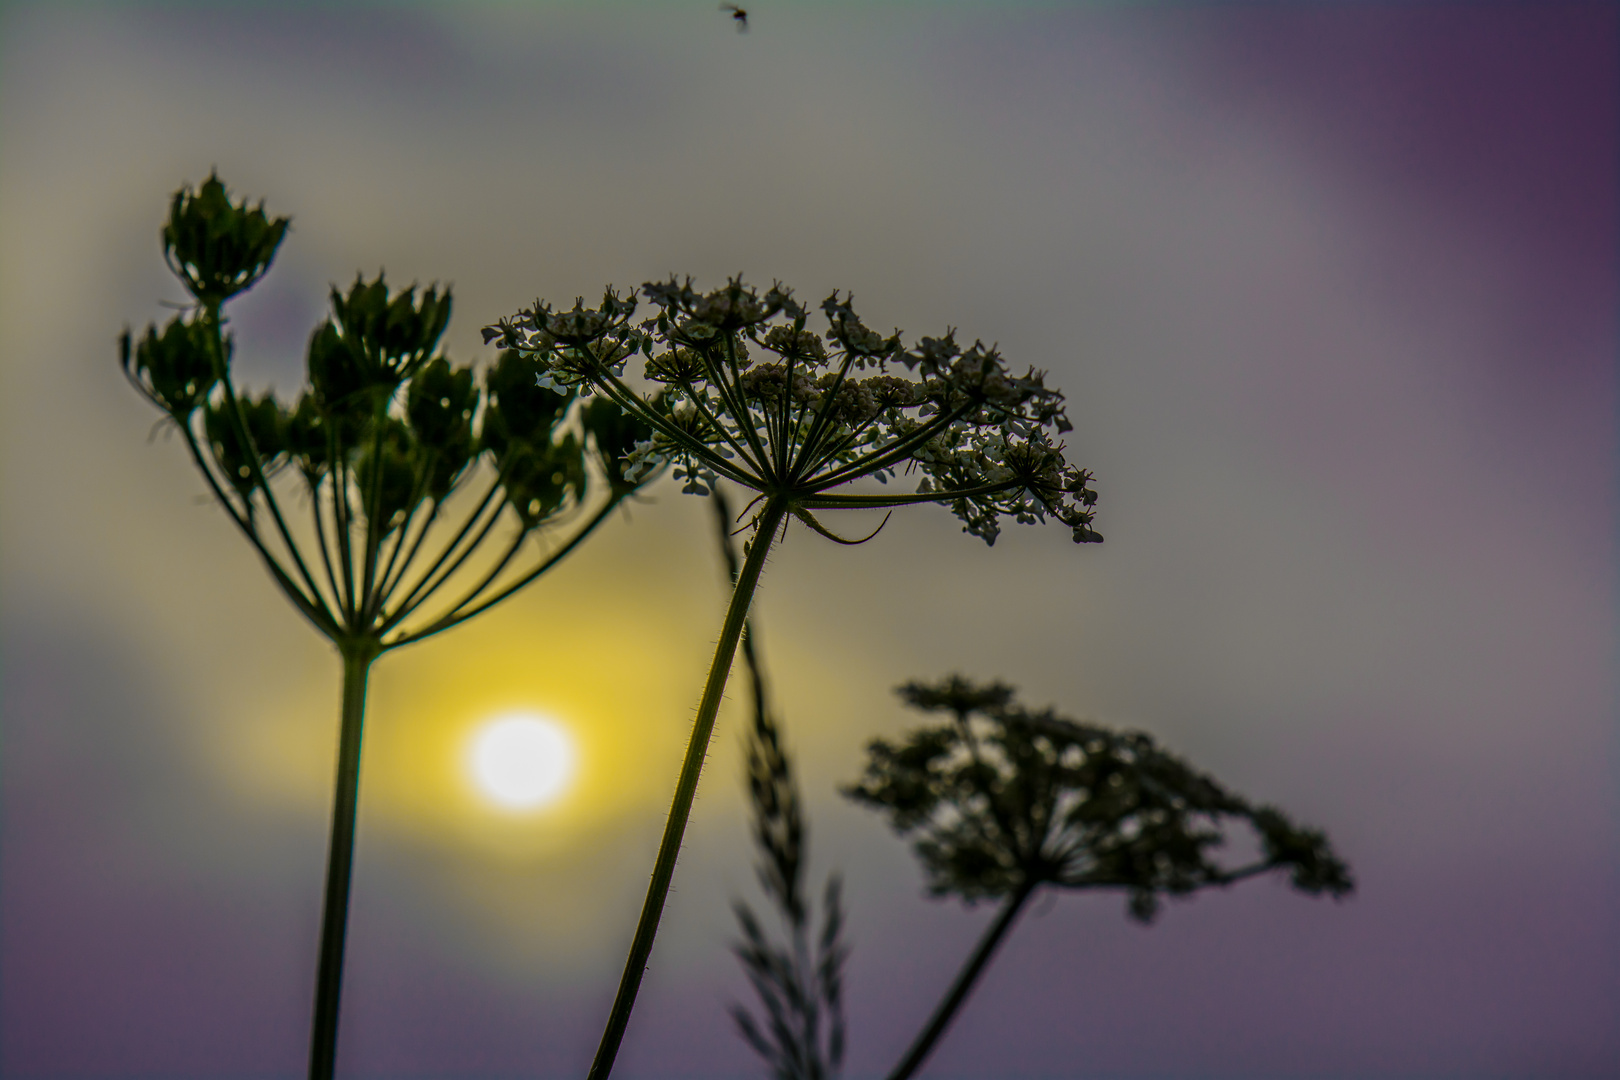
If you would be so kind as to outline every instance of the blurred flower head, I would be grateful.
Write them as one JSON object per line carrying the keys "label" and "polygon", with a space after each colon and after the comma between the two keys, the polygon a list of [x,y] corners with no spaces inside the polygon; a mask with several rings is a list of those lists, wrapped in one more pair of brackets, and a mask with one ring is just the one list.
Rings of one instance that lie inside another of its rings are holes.
{"label": "blurred flower head", "polygon": [[[899,741],[873,740],[863,776],[844,794],[887,815],[896,831],[912,838],[933,895],[956,895],[967,902],[1001,897],[1045,884],[1066,888],[1116,888],[1128,892],[1130,914],[1144,922],[1154,917],[1160,895],[1183,895],[1271,870],[1287,871],[1295,888],[1310,894],[1344,895],[1354,887],[1347,867],[1333,852],[1323,832],[1299,827],[1274,807],[1255,807],[1137,732],[1122,732],[1021,707],[1004,684],[977,685],[954,675],[938,684],[910,683],[898,691],[916,709],[950,714],[947,722],[914,730]],[[1235,867],[1215,859],[1232,825],[1247,824],[1259,838],[1259,860]]]}
{"label": "blurred flower head", "polygon": [[289,218],[268,218],[261,203],[251,209],[244,202],[233,201],[217,174],[212,173],[199,189],[183,188],[173,197],[168,221],[160,234],[166,262],[198,302],[215,306],[252,286],[268,269],[289,226]]}

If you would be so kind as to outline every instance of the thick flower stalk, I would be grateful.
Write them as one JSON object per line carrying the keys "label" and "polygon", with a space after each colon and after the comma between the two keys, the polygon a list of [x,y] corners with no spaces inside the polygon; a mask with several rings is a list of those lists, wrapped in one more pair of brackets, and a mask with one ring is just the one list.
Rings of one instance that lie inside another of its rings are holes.
{"label": "thick flower stalk", "polygon": [[121,339],[122,368],[133,385],[171,421],[216,500],[294,606],[338,648],[344,667],[338,768],[318,968],[309,1076],[322,1080],[333,1076],[358,789],[365,692],[370,665],[383,653],[454,627],[506,599],[564,558],[638,486],[622,477],[630,450],[650,434],[606,400],[577,404],[574,393],[537,388],[529,364],[508,351],[478,380],[470,367],[453,365],[438,349],[452,309],[449,290],[390,290],[382,277],[331,292],[332,315],[315,330],[307,350],[308,385],[292,404],[237,391],[223,305],[264,277],[289,224],[232,199],[216,176],[198,188],[177,192],[162,237],[165,259],[195,302],[163,327]]}
{"label": "thick flower stalk", "polygon": [[[909,683],[898,692],[914,708],[951,714],[947,723],[915,730],[898,742],[872,741],[865,773],[844,794],[887,815],[897,833],[912,838],[933,896],[955,895],[970,904],[992,898],[1002,907],[945,996],[888,1080],[904,1080],[917,1070],[940,1038],[1025,903],[1041,888],[1124,891],[1131,917],[1146,923],[1155,918],[1161,896],[1181,897],[1271,872],[1285,873],[1295,890],[1339,898],[1353,891],[1351,875],[1322,832],[1297,826],[1275,807],[1253,805],[1157,746],[1151,736],[1062,719],[1050,710],[1030,711],[1014,703],[1012,689],[999,683],[980,686],[954,676],[936,684]],[[1215,858],[1232,825],[1246,825],[1260,841],[1258,857],[1235,865]]]}
{"label": "thick flower stalk", "polygon": [[[628,479],[668,465],[689,491],[703,495],[720,479],[754,492],[752,531],[696,718],[640,921],[590,1077],[603,1080],[609,1075],[649,958],[712,728],[753,593],[778,528],[794,517],[823,536],[849,544],[820,522],[820,512],[840,509],[889,509],[915,503],[944,503],[960,518],[966,531],[992,544],[1005,517],[1027,524],[1053,518],[1070,528],[1077,543],[1102,540],[1093,528],[1091,474],[1067,463],[1059,437],[1070,429],[1061,398],[1034,369],[1015,376],[994,347],[958,345],[952,332],[906,349],[898,333],[884,337],[864,326],[847,298],[834,294],[820,305],[826,329],[812,332],[806,310],[779,284],[762,294],[737,279],[706,295],[673,278],[643,286],[654,315],[637,323],[635,298],[607,290],[599,306],[558,311],[541,302],[485,330],[485,337],[536,361],[537,385],[558,391],[600,394],[650,430],[630,455]],[[914,492],[849,490],[865,477],[885,482],[903,474],[919,478]],[[658,389],[648,396],[626,380],[626,367],[639,357],[641,378]]]}
{"label": "thick flower stalk", "polygon": [[[839,1074],[844,1052],[843,969],[849,950],[844,940],[840,876],[830,874],[823,893],[821,930],[811,944],[811,907],[803,891],[808,843],[799,787],[770,700],[753,619],[741,642],[751,693],[752,724],[745,745],[748,787],[758,880],[781,924],[786,941],[772,938],[748,904],[738,900],[733,906],[744,940],[732,947],[761,1005],[760,1015],[736,1003],[729,1010],[741,1036],[769,1065],[773,1080],[831,1080]],[[722,492],[716,489],[713,498],[722,551],[733,581],[741,568],[731,535],[734,523]]]}

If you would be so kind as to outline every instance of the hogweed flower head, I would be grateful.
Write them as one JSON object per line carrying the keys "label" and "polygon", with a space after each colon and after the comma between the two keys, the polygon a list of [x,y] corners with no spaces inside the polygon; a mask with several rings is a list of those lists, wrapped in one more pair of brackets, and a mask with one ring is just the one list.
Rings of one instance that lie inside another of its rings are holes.
{"label": "hogweed flower head", "polygon": [[[238,392],[232,377],[233,344],[221,309],[266,274],[289,224],[235,199],[213,174],[203,185],[176,193],[161,237],[165,259],[195,303],[162,328],[121,335],[120,355],[125,376],[178,430],[215,499],[298,610],[336,645],[345,663],[337,777],[309,1072],[313,1080],[329,1080],[334,1069],[367,671],[380,653],[456,626],[503,601],[568,555],[638,486],[623,476],[627,456],[651,434],[605,399],[583,406],[572,390],[553,391],[534,386],[532,364],[507,351],[478,380],[471,367],[454,365],[438,348],[452,311],[449,289],[390,288],[382,275],[331,292],[332,313],[311,335],[307,356],[308,385],[293,403]],[[605,497],[594,499],[593,470],[607,475]]]}
{"label": "hogweed flower head", "polygon": [[[995,898],[1000,907],[931,1016],[886,1079],[908,1080],[920,1069],[966,1000],[1027,901],[1042,887],[1126,890],[1129,914],[1140,922],[1152,921],[1162,895],[1181,896],[1273,871],[1286,871],[1299,891],[1341,897],[1354,888],[1348,870],[1319,831],[1298,827],[1273,807],[1255,807],[1156,745],[1152,738],[1022,708],[1004,683],[979,685],[953,675],[937,684],[909,683],[898,690],[907,703],[925,711],[949,713],[951,720],[913,731],[899,741],[873,740],[863,777],[843,790],[848,797],[885,813],[896,831],[910,838],[935,896],[955,895],[968,903]],[[1230,825],[1246,821],[1259,835],[1260,856],[1244,865],[1230,866],[1214,857]]]}
{"label": "hogweed flower head", "polygon": [[[835,293],[821,304],[821,331],[811,330],[809,312],[779,283],[762,293],[736,278],[709,294],[695,291],[689,278],[644,285],[652,316],[637,321],[637,299],[608,290],[598,306],[556,310],[541,301],[485,330],[485,337],[536,361],[540,386],[602,394],[642,421],[652,433],[629,454],[628,476],[666,464],[697,494],[721,478],[783,502],[784,508],[826,536],[815,511],[934,502],[949,504],[968,532],[993,544],[1004,517],[1026,524],[1054,518],[1069,526],[1077,543],[1102,540],[1092,526],[1096,496],[1090,473],[1067,463],[1060,437],[1071,429],[1060,393],[1045,386],[1043,372],[1012,373],[998,350],[977,341],[964,349],[951,331],[907,349],[898,332],[883,337],[862,323],[848,296]],[[866,476],[886,481],[903,472],[920,477],[915,494],[838,494],[834,490]],[[642,376],[662,390],[651,400],[625,382],[625,368],[639,356]]]}
{"label": "hogweed flower head", "polygon": [[[936,684],[913,683],[900,687],[900,696],[917,709],[950,713],[948,722],[915,730],[900,741],[873,740],[863,777],[845,789],[846,796],[887,814],[895,830],[912,838],[933,895],[954,895],[968,902],[1003,898],[1040,884],[1070,889],[1107,888],[1127,891],[1131,916],[1148,922],[1163,895],[1179,896],[1269,871],[1287,872],[1294,887],[1305,893],[1343,896],[1354,888],[1348,870],[1320,831],[1297,826],[1275,807],[1255,806],[1162,748],[1149,736],[1066,719],[1050,711],[1021,708],[1003,684],[978,685],[954,676]],[[1215,858],[1230,825],[1246,823],[1256,834],[1261,851],[1258,861],[1235,868]]]}

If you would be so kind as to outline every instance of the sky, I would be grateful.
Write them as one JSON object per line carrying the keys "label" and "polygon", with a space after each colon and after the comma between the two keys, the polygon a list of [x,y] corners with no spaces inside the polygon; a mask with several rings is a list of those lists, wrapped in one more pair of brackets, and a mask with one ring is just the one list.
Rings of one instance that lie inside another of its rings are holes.
{"label": "sky", "polygon": [[[1070,459],[1096,473],[1103,545],[1074,546],[1061,526],[1010,528],[988,549],[940,508],[911,509],[858,549],[792,530],[767,567],[755,615],[809,806],[813,878],[842,873],[849,912],[849,1077],[879,1077],[896,1059],[992,913],[925,898],[916,862],[878,818],[838,797],[870,738],[913,726],[892,688],[952,672],[1015,683],[1028,703],[1151,733],[1237,790],[1328,830],[1359,882],[1348,902],[1306,899],[1269,879],[1172,905],[1151,929],[1128,923],[1117,896],[1050,896],[1023,918],[923,1074],[945,1080],[1007,1078],[1604,1077],[1620,1070],[1620,824],[1614,696],[1620,14],[1603,3],[753,4],[746,36],[708,2],[654,4],[25,5],[0,9],[0,720],[0,1071],[10,1078],[293,1077],[304,1069],[340,675],[336,656],[279,595],[116,367],[115,339],[181,299],[156,243],[170,193],[210,172],[294,223],[271,275],[232,312],[241,381],[291,395],[330,284],[385,267],[391,282],[454,282],[453,358],[487,361],[478,328],[541,297],[557,302],[675,274],[785,282],[809,300],[847,288],[874,327],[985,339],[1068,395]],[[518,599],[454,632],[383,658],[372,678],[339,1067],[352,1077],[564,1077],[584,1071],[615,985],[726,596],[705,504],[665,483]],[[761,1075],[725,1013],[749,992],[732,956],[732,897],[755,901],[739,762],[740,712],[727,708],[718,727],[656,952],[616,1073],[624,1079]],[[480,721],[514,708],[550,712],[575,732],[583,764],[573,792],[542,813],[514,814],[477,797],[461,751]]]}

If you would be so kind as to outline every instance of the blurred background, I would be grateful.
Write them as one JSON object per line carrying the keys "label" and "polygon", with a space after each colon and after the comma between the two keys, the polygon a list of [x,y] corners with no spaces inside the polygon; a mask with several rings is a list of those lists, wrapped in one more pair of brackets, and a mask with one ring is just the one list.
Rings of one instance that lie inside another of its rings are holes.
{"label": "blurred background", "polygon": [[[1128,923],[1116,896],[1057,896],[1026,915],[926,1070],[933,1077],[1599,1077],[1620,1073],[1620,887],[1614,711],[1619,16],[1610,4],[755,4],[746,35],[708,0],[652,4],[7,5],[0,14],[0,299],[4,766],[0,1069],[7,1077],[296,1077],[304,1066],[336,723],[339,662],[275,590],[151,409],[118,376],[115,339],[184,297],[162,264],[157,234],[173,190],[210,172],[294,222],[271,276],[232,310],[242,382],[292,395],[329,286],[385,267],[392,282],[453,282],[452,358],[489,360],[478,329],[522,306],[678,274],[784,281],[810,301],[846,288],[875,329],[984,338],[1068,393],[1070,458],[1097,474],[1101,547],[1075,547],[1062,527],[1010,527],[989,550],[939,507],[900,513],[873,543],[848,550],[796,529],[771,559],[755,612],[809,803],[814,881],[841,870],[850,912],[850,1077],[876,1077],[894,1062],[991,913],[925,899],[913,858],[877,818],[839,798],[869,738],[913,725],[892,687],[952,672],[1015,683],[1029,703],[1150,732],[1238,790],[1328,829],[1360,880],[1348,903],[1311,902],[1268,880],[1171,906],[1151,929]],[[365,1077],[564,1077],[584,1072],[621,965],[726,595],[707,505],[665,482],[535,587],[476,623],[382,659],[373,673],[340,1070]],[[741,710],[722,714],[658,946],[616,1075],[634,1078],[759,1076],[724,1012],[749,994],[732,957],[731,897],[755,899],[738,752]],[[572,792],[541,812],[515,813],[482,800],[465,776],[463,744],[483,719],[513,708],[546,711],[574,732],[582,762]]]}

